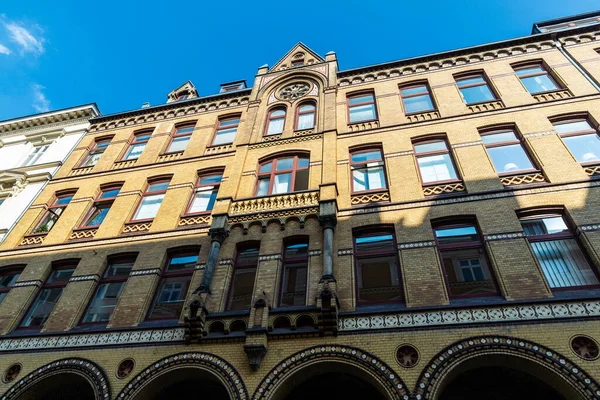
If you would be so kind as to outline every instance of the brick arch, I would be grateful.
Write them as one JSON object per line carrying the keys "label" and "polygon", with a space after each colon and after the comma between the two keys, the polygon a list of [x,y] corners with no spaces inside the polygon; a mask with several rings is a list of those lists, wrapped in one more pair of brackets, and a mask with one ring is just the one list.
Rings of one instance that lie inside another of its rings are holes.
{"label": "brick arch", "polygon": [[6,400],[17,399],[26,394],[28,390],[45,379],[62,374],[74,374],[83,377],[94,390],[95,398],[101,400],[110,399],[110,391],[109,382],[103,369],[92,361],[80,358],[65,358],[50,363],[38,368],[24,377],[18,380],[16,384],[12,386],[5,392],[1,398]]}
{"label": "brick arch", "polygon": [[478,357],[498,355],[515,357],[524,361],[532,362],[551,371],[556,377],[561,379],[580,395],[582,399],[600,399],[600,384],[573,362],[556,351],[536,343],[518,338],[502,336],[477,336],[455,342],[434,356],[423,370],[417,382],[413,395],[416,400],[436,399],[439,395],[439,390],[441,385],[452,371],[465,361]]}
{"label": "brick arch", "polygon": [[249,398],[247,389],[242,378],[236,369],[228,362],[218,356],[209,353],[201,352],[186,352],[169,356],[152,363],[136,376],[132,378],[122,391],[114,399],[135,399],[137,394],[156,378],[177,369],[186,368],[196,368],[201,369],[215,376],[224,386],[232,400],[245,400]]}
{"label": "brick arch", "polygon": [[286,380],[305,367],[312,367],[321,362],[333,362],[344,363],[356,368],[372,378],[385,390],[389,398],[396,400],[401,400],[409,395],[405,383],[391,367],[374,355],[355,347],[340,345],[323,345],[309,348],[299,351],[287,357],[269,371],[258,386],[252,397],[253,400],[262,400],[269,399],[273,396]]}
{"label": "brick arch", "polygon": [[318,86],[320,91],[321,91],[328,86],[327,78],[321,73],[315,70],[309,69],[304,69],[300,70],[294,69],[288,69],[290,70],[281,71],[277,76],[270,80],[260,88],[256,98],[268,96],[275,88],[282,87],[286,84],[293,81],[302,79],[311,80]]}

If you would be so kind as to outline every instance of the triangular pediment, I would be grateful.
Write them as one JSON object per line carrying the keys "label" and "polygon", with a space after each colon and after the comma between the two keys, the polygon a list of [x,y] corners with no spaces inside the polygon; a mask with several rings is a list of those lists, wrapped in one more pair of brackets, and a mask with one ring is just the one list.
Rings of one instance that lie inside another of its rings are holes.
{"label": "triangular pediment", "polygon": [[298,42],[295,46],[282,57],[274,66],[270,68],[271,71],[290,68],[298,66],[300,60],[302,60],[304,65],[319,63],[324,61],[324,59],[308,47],[301,42]]}

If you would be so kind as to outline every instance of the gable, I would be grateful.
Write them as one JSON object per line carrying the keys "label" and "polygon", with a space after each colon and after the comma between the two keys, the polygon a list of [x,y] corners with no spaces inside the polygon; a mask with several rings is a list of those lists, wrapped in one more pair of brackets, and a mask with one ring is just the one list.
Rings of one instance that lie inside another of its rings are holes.
{"label": "gable", "polygon": [[312,64],[322,62],[325,60],[312,50],[306,46],[301,42],[299,42],[282,57],[274,66],[270,68],[270,71],[275,71],[275,70],[292,68],[294,63],[298,63],[302,61],[304,65]]}

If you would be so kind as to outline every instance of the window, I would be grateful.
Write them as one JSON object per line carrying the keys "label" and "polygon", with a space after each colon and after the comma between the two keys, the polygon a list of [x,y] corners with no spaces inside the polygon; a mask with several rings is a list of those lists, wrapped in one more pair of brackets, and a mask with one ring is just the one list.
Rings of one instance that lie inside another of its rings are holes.
{"label": "window", "polygon": [[435,110],[436,108],[431,97],[430,91],[427,83],[416,83],[407,85],[400,88],[401,96],[404,106],[406,114],[418,113]]}
{"label": "window", "polygon": [[527,65],[518,67],[514,67],[515,72],[529,93],[534,94],[560,89],[560,87],[541,63],[531,65]]}
{"label": "window", "polygon": [[553,289],[560,289],[585,286],[599,285],[598,279],[588,260],[581,249],[573,232],[568,226],[562,213],[550,212],[549,213],[525,214],[521,216],[521,224],[535,256],[544,274],[549,285]]}
{"label": "window", "polygon": [[142,153],[148,142],[152,134],[152,131],[145,131],[139,132],[134,134],[134,137],[129,147],[125,153],[122,159],[125,160],[129,160],[138,159]]}
{"label": "window", "polygon": [[108,146],[112,138],[104,138],[102,139],[96,139],[95,143],[88,153],[83,159],[79,166],[80,168],[86,167],[95,166]]}
{"label": "window", "polygon": [[135,221],[153,219],[158,212],[170,182],[170,178],[164,178],[162,179],[154,180],[149,182],[132,220]]}
{"label": "window", "polygon": [[306,103],[300,104],[297,108],[297,113],[296,117],[295,130],[301,130],[310,129],[314,128],[315,124],[315,119],[316,107],[314,103]]}
{"label": "window", "polygon": [[222,178],[222,172],[214,173],[207,173],[199,176],[190,202],[186,214],[193,214],[206,212],[212,210],[217,197]]}
{"label": "window", "polygon": [[452,157],[445,140],[431,140],[414,144],[414,149],[419,169],[421,180],[423,184],[437,183],[458,180],[459,178],[455,169]]}
{"label": "window", "polygon": [[106,269],[100,281],[96,291],[81,322],[84,323],[97,323],[108,322],[117,304],[126,282],[136,260],[136,255],[129,255],[125,256],[109,257]]}
{"label": "window", "polygon": [[245,310],[250,308],[252,299],[259,254],[259,244],[253,243],[238,248],[231,285],[229,292],[227,307],[227,311],[240,310]]}
{"label": "window", "polygon": [[306,304],[306,297],[308,265],[308,239],[301,239],[299,240],[289,241],[284,245],[282,282],[281,289],[280,306],[302,306]]}
{"label": "window", "polygon": [[19,278],[24,266],[20,266],[16,267],[3,267],[0,271],[0,304],[1,304],[11,289]]}
{"label": "window", "polygon": [[356,271],[358,304],[364,304],[395,301],[396,302],[403,302],[403,297],[399,262],[394,233],[390,231],[384,230],[354,234],[354,248]]}
{"label": "window", "polygon": [[284,128],[286,113],[286,108],[275,108],[268,113],[265,135],[274,135],[283,133]]}
{"label": "window", "polygon": [[173,135],[167,148],[166,153],[172,153],[183,152],[191,138],[191,136],[194,130],[194,124],[188,125],[176,127],[175,133]]}
{"label": "window", "polygon": [[51,272],[42,287],[40,292],[22,321],[19,327],[41,328],[50,316],[64,289],[76,268],[79,261],[67,261],[59,263],[55,263]]}
{"label": "window", "polygon": [[292,60],[291,65],[293,67],[299,67],[304,65],[304,59],[299,59],[297,60]]}
{"label": "window", "polygon": [[309,164],[309,160],[308,156],[285,156],[280,158],[274,159],[259,165],[258,180],[256,190],[256,195],[261,196],[273,194],[278,194],[294,192],[308,189]]}
{"label": "window", "polygon": [[362,93],[348,96],[348,117],[349,123],[354,123],[363,121],[376,120],[377,116],[374,93]]}
{"label": "window", "polygon": [[536,170],[521,141],[516,131],[511,128],[503,129],[488,131],[481,133],[482,140],[491,159],[497,173],[501,175]]}
{"label": "window", "polygon": [[157,291],[155,296],[153,305],[149,312],[148,319],[179,319],[181,315],[189,287],[198,259],[199,248],[190,248],[171,251],[168,255],[166,265],[163,270]]}
{"label": "window", "polygon": [[240,117],[238,116],[236,117],[232,117],[219,119],[213,141],[214,146],[218,145],[234,143],[235,138],[240,121]]}
{"label": "window", "polygon": [[39,222],[36,225],[32,233],[45,233],[49,232],[56,223],[72,199],[75,193],[72,191],[68,192],[64,192],[56,194],[54,199],[50,205],[48,209],[43,215]]}
{"label": "window", "polygon": [[387,188],[383,157],[381,149],[367,149],[352,152],[350,166],[352,173],[352,193],[358,192],[385,189]]}
{"label": "window", "polygon": [[464,102],[468,105],[496,100],[496,97],[492,91],[484,75],[482,73],[456,77],[456,83]]}
{"label": "window", "polygon": [[80,227],[97,227],[101,225],[120,191],[122,185],[111,185],[101,188],[100,192],[97,197],[90,210],[84,219],[84,223]]}
{"label": "window", "polygon": [[38,146],[34,146],[26,157],[23,161],[20,166],[28,166],[35,165],[39,159],[43,156],[50,146],[51,145],[40,145]]}
{"label": "window", "polygon": [[498,294],[495,282],[489,267],[482,239],[475,224],[467,222],[467,223],[450,224],[434,226],[435,235],[450,298],[456,298],[490,296]]}
{"label": "window", "polygon": [[554,128],[560,136],[574,157],[579,163],[586,164],[595,164],[600,162],[600,138],[596,129],[593,128],[589,121],[585,119],[575,119],[556,122],[553,124]]}

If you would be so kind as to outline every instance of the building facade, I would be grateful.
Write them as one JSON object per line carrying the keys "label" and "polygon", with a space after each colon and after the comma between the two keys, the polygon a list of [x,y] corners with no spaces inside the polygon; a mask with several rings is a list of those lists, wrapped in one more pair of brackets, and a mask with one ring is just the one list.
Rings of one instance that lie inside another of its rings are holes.
{"label": "building facade", "polygon": [[563,20],[536,24],[541,33],[496,43],[344,71],[339,69],[335,52],[320,56],[300,42],[272,67],[262,66],[249,88],[243,80],[223,84],[218,94],[200,97],[190,81],[169,94],[167,104],[93,118],[87,133],[0,246],[0,363],[2,399],[163,399],[187,396],[240,399],[360,398],[379,399],[468,399],[491,398],[600,399],[600,273],[600,135],[600,24],[575,23],[590,16],[575,16],[567,29]]}
{"label": "building facade", "polygon": [[91,104],[50,112],[0,122],[0,243],[16,223],[21,215],[25,211],[62,164],[76,144],[81,138],[89,125],[88,119],[100,115],[96,105]]}

